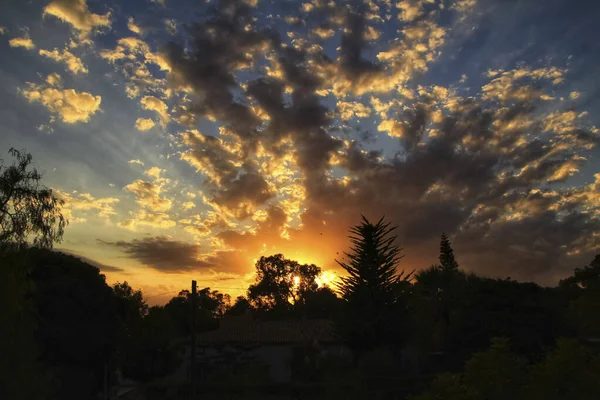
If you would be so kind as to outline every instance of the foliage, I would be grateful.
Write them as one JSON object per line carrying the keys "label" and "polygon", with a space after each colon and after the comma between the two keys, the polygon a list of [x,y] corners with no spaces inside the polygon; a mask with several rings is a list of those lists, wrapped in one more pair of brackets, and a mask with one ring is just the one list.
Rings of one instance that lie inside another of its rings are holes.
{"label": "foliage", "polygon": [[31,240],[37,246],[50,248],[55,243],[62,239],[64,228],[67,223],[61,212],[63,201],[57,198],[50,189],[40,184],[41,175],[32,165],[32,156],[24,151],[10,149],[9,153],[17,159],[14,164],[7,166],[0,159],[0,245],[8,244],[22,246]]}
{"label": "foliage", "polygon": [[569,399],[588,400],[600,398],[600,356],[586,348],[575,340],[561,339],[554,350],[541,362],[534,366],[525,398],[533,400],[565,400]]}
{"label": "foliage", "polygon": [[307,294],[316,290],[318,286],[315,280],[321,272],[320,268],[314,265],[300,264],[296,261],[286,259],[283,255],[278,254],[268,257],[261,257],[256,264],[257,281],[248,288],[248,298],[254,307],[261,311],[271,310],[276,313],[285,314],[296,308],[305,304]]}

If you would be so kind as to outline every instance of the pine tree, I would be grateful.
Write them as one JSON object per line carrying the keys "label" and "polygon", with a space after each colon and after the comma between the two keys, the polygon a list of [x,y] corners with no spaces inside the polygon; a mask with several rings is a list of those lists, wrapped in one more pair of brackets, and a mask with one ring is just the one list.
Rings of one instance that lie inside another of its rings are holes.
{"label": "pine tree", "polygon": [[441,237],[440,248],[440,252],[439,259],[442,270],[449,272],[458,270],[459,266],[454,257],[453,248],[452,250],[451,244],[446,234],[442,233]]}
{"label": "pine tree", "polygon": [[402,338],[399,331],[405,329],[402,323],[403,315],[406,311],[406,304],[402,301],[410,288],[409,281],[411,274],[397,273],[396,267],[401,257],[401,248],[395,244],[396,237],[391,234],[396,228],[380,219],[375,225],[362,216],[362,222],[350,229],[350,240],[352,245],[349,253],[344,253],[348,260],[336,261],[349,275],[341,278],[338,288],[347,306],[346,333],[350,344],[363,349],[376,347],[380,345],[391,345],[390,341],[400,342]]}

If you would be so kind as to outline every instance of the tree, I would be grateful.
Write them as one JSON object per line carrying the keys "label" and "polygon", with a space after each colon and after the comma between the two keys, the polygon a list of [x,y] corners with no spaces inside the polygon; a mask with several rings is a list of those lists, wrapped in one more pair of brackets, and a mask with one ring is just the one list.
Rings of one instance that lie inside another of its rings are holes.
{"label": "tree", "polygon": [[596,337],[600,336],[600,253],[591,261],[589,265],[582,268],[576,268],[573,276],[560,281],[559,286],[569,302],[568,311],[568,316],[573,325],[581,336],[588,337]]}
{"label": "tree", "polygon": [[444,271],[457,271],[459,266],[455,259],[453,250],[450,242],[448,238],[444,232],[441,236],[440,247],[440,252],[439,259],[441,267]]}
{"label": "tree", "polygon": [[114,293],[106,283],[105,278],[97,268],[69,255],[44,249],[32,248],[27,251],[31,267],[31,279],[37,289],[32,294],[37,316],[35,321],[37,325],[36,338],[41,350],[41,360],[51,371],[56,384],[57,398],[64,399],[90,399],[102,388],[106,370],[111,372],[116,365],[112,362],[118,343],[118,322]]}
{"label": "tree", "polygon": [[527,370],[525,360],[511,353],[508,339],[495,338],[488,350],[473,355],[466,364],[464,372],[455,374],[445,373],[436,377],[428,389],[411,400],[432,400],[436,399],[459,400],[487,400],[522,399],[523,391],[527,378]]}
{"label": "tree", "polygon": [[21,246],[30,241],[40,247],[52,247],[53,243],[61,240],[67,222],[61,212],[63,201],[57,198],[50,189],[40,184],[41,175],[32,165],[32,156],[28,153],[11,148],[9,152],[17,161],[9,166],[5,166],[3,160],[0,160],[0,245],[11,245]]}
{"label": "tree", "polygon": [[442,232],[440,243],[439,265],[434,265],[427,269],[420,271],[416,274],[416,285],[420,303],[417,308],[424,313],[418,316],[420,324],[425,320],[430,319],[426,323],[433,331],[431,346],[436,350],[449,347],[448,340],[449,330],[452,323],[452,319],[456,314],[464,295],[466,276],[458,270],[458,264],[455,259],[453,250],[446,234]]}
{"label": "tree", "polygon": [[256,264],[256,271],[257,275],[255,283],[248,288],[248,298],[255,308],[261,311],[284,315],[292,311],[301,309],[305,303],[307,294],[316,291],[318,287],[316,280],[322,270],[314,264],[300,264],[296,261],[286,259],[281,253],[267,257],[262,257]]}
{"label": "tree", "polygon": [[375,225],[362,216],[362,223],[350,228],[351,253],[344,253],[348,261],[335,261],[349,274],[337,285],[347,306],[347,322],[343,323],[347,338],[353,347],[365,349],[375,348],[384,345],[401,342],[405,333],[398,329],[402,324],[407,313],[406,298],[411,286],[409,281],[411,274],[397,273],[397,265],[401,257],[400,253],[401,249],[395,243],[396,237],[391,234],[396,228],[380,219]]}
{"label": "tree", "polygon": [[117,316],[119,323],[118,352],[118,362],[126,376],[132,376],[131,369],[131,365],[137,363],[141,354],[140,345],[143,340],[142,333],[144,319],[148,312],[148,307],[144,300],[141,290],[135,290],[126,282],[114,284],[112,288],[114,293]]}
{"label": "tree", "polygon": [[233,305],[226,310],[225,315],[228,316],[240,316],[245,314],[249,310],[251,311],[253,308],[248,299],[244,296],[238,296],[235,301]]}
{"label": "tree", "polygon": [[600,356],[576,341],[567,339],[562,339],[557,342],[556,348],[542,361],[533,367],[525,398],[533,400],[566,400],[570,399],[589,400],[600,398]]}
{"label": "tree", "polygon": [[175,339],[179,339],[174,322],[167,310],[163,307],[153,306],[148,309],[144,316],[134,339],[128,345],[127,352],[128,356],[121,365],[124,376],[137,380],[145,382],[164,376],[174,371],[179,364],[178,350]]}
{"label": "tree", "polygon": [[[229,305],[230,300],[229,295],[210,290],[210,288],[205,288],[197,292],[197,299],[196,326],[197,332],[201,332],[218,328],[218,319],[223,317]],[[191,332],[191,323],[190,318],[192,307],[192,294],[187,290],[181,290],[177,296],[172,298],[164,307],[166,312],[172,320],[176,327],[176,330],[179,336],[188,336]]]}
{"label": "tree", "polygon": [[39,361],[39,348],[34,338],[36,305],[32,297],[35,293],[35,286],[29,277],[32,262],[30,253],[24,249],[29,241],[40,247],[52,248],[53,242],[62,240],[63,231],[67,222],[61,213],[62,202],[53,195],[52,191],[41,184],[41,176],[32,165],[32,156],[24,151],[10,149],[9,154],[17,159],[12,165],[6,165],[0,158],[0,305],[0,365],[0,398],[20,398],[35,399],[44,398],[49,376],[42,369],[42,365]]}

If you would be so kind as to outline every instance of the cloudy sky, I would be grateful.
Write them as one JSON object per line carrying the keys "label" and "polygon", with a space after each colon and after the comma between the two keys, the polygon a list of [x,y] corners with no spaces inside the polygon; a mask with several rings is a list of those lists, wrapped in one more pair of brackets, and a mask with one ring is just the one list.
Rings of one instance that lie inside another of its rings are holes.
{"label": "cloudy sky", "polygon": [[425,268],[436,261],[440,233],[450,235],[461,267],[482,274],[552,284],[591,259],[600,246],[600,129],[600,49],[598,21],[600,6],[597,1],[570,1],[490,0],[215,0],[211,1],[157,0],[108,1],[80,0],[27,1],[7,0],[0,7],[0,151],[7,162],[9,147],[26,148],[44,173],[44,182],[66,201],[64,210],[70,222],[59,248],[96,262],[110,282],[126,280],[158,301],[189,285],[191,278],[226,293],[240,294],[251,279],[256,258],[280,252],[290,258],[318,264],[332,276],[338,272],[334,259],[346,249],[347,227],[358,222],[361,213],[372,219],[386,218],[398,226],[398,242],[404,249],[403,269]]}

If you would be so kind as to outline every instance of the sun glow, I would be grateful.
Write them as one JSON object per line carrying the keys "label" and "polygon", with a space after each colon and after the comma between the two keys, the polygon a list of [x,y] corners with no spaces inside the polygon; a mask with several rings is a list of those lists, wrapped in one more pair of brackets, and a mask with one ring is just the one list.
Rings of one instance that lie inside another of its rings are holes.
{"label": "sun glow", "polygon": [[319,277],[316,278],[316,282],[318,286],[318,287],[322,287],[326,286],[334,289],[335,283],[338,279],[337,275],[332,271],[328,270],[324,270]]}

